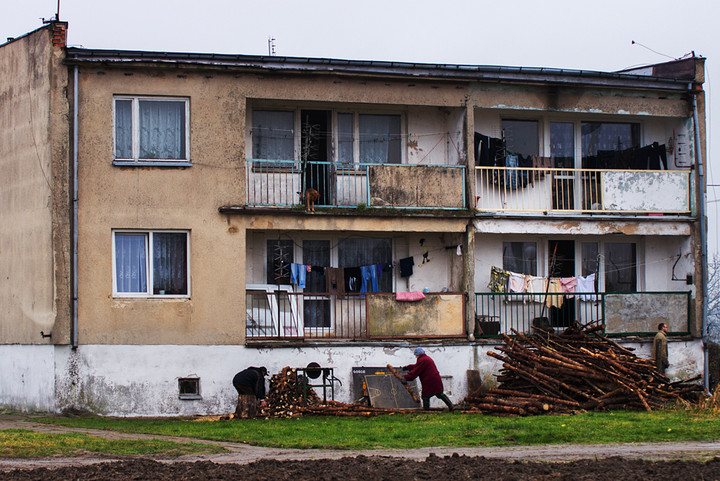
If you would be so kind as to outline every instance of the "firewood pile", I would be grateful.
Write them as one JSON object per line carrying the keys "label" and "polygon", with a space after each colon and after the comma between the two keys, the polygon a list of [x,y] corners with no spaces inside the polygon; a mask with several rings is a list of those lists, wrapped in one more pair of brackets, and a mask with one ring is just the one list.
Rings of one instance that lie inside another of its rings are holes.
{"label": "firewood pile", "polygon": [[292,418],[307,415],[360,416],[371,416],[405,411],[375,408],[360,404],[349,404],[333,401],[326,401],[324,404],[312,387],[304,386],[302,376],[298,376],[296,370],[287,366],[279,373],[271,376],[270,386],[266,400],[266,406],[261,409],[258,417],[271,418]]}
{"label": "firewood pile", "polygon": [[303,381],[302,376],[299,377],[295,369],[288,367],[284,367],[281,371],[271,377],[269,389],[266,399],[266,406],[260,411],[260,416],[265,417],[295,417],[300,416],[303,408],[320,404],[320,399],[312,387],[302,385]]}
{"label": "firewood pile", "polygon": [[488,355],[501,361],[503,367],[497,376],[498,386],[484,393],[474,392],[464,399],[465,411],[490,413],[500,415],[527,415],[611,410],[618,409],[651,411],[674,401],[694,399],[702,390],[702,386],[692,383],[700,377],[671,383],[657,371],[651,361],[637,357],[632,351],[597,333],[600,328],[596,326],[588,329],[570,328],[561,334],[553,334],[539,329],[532,335],[517,334],[514,338],[503,336],[504,344],[496,349],[501,352],[487,351]]}

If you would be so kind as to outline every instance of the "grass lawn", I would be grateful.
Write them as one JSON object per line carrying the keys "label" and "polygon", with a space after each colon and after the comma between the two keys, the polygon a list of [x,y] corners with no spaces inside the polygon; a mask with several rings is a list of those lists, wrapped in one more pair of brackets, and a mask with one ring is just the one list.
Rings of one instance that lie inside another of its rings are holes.
{"label": "grass lawn", "polygon": [[168,419],[42,418],[43,422],[83,428],[108,429],[131,433],[151,433],[221,441],[240,442],[260,446],[291,448],[370,449],[388,448],[403,449],[438,446],[459,447],[577,443],[581,444],[679,441],[690,440],[711,440],[720,438],[720,416],[707,411],[691,411],[679,409],[649,412],[631,412],[589,413],[561,416],[501,417],[477,414],[444,413],[383,415],[369,418],[355,417],[311,416],[293,419],[207,421],[173,418]]}
{"label": "grass lawn", "polygon": [[77,433],[41,433],[28,430],[12,429],[8,430],[0,430],[0,457],[7,458],[20,458],[62,456],[77,456],[89,453],[100,453],[118,455],[145,455],[157,457],[175,457],[187,454],[206,454],[227,452],[224,448],[212,445],[196,443],[179,443],[162,440],[108,440],[93,436]]}

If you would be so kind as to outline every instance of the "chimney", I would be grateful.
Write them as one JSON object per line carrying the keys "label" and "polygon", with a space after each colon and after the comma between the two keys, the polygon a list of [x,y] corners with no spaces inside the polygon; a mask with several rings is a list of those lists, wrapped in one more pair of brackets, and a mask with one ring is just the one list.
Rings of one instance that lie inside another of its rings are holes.
{"label": "chimney", "polygon": [[66,22],[58,22],[56,21],[51,23],[52,46],[57,47],[66,47],[66,42],[67,29],[68,23]]}

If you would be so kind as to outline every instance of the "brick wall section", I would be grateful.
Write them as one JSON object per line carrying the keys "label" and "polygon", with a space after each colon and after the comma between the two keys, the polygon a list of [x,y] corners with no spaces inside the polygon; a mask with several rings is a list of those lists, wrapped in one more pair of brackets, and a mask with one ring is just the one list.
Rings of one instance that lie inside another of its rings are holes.
{"label": "brick wall section", "polygon": [[68,22],[53,22],[51,27],[52,37],[52,45],[55,47],[66,47],[66,38]]}

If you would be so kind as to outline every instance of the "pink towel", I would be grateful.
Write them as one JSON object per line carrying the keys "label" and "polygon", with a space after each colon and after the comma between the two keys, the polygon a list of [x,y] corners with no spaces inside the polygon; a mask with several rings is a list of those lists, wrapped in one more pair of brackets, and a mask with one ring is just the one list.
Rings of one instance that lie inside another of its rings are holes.
{"label": "pink towel", "polygon": [[410,292],[396,292],[396,301],[416,301],[420,300],[425,299],[424,293],[419,291],[414,291]]}

